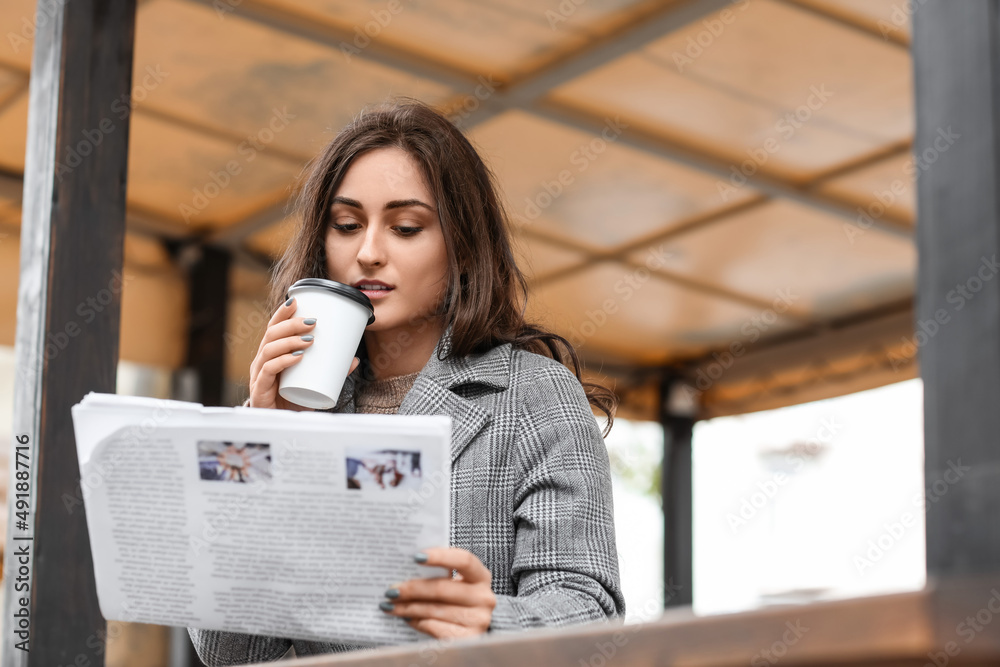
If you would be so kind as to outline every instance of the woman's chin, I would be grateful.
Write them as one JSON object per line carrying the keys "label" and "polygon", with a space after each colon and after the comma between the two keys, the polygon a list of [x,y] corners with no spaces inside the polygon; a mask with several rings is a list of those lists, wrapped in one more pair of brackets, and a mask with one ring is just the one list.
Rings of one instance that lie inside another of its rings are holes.
{"label": "woman's chin", "polygon": [[365,331],[376,333],[396,330],[403,331],[423,332],[427,330],[429,323],[433,324],[441,321],[442,317],[438,315],[429,317],[424,314],[409,313],[401,316],[390,311],[386,312],[376,307],[375,312],[375,322],[367,326]]}

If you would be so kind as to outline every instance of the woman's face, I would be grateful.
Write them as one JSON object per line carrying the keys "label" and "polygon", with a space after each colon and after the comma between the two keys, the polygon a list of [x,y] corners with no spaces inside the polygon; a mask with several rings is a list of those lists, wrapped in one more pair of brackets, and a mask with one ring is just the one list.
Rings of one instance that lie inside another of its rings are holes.
{"label": "woman's face", "polygon": [[386,331],[401,327],[412,327],[436,311],[445,294],[448,281],[447,251],[435,201],[423,177],[418,163],[406,151],[392,147],[371,150],[354,159],[335,194],[326,235],[327,272],[330,279],[357,287],[369,297],[375,309],[375,322],[367,328],[371,331]]}

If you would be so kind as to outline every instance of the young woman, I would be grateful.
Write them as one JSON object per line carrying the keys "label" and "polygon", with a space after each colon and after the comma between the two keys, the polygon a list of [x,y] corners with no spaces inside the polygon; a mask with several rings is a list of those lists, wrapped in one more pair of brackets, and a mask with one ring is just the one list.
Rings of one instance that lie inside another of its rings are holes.
{"label": "young woman", "polygon": [[[566,340],[525,323],[526,283],[512,256],[507,218],[493,176],[470,143],[448,120],[420,102],[404,100],[362,112],[315,160],[297,202],[299,229],[278,265],[272,285],[272,316],[250,369],[250,406],[302,410],[277,396],[279,372],[307,357],[315,321],[295,316],[295,299],[285,301],[286,291],[300,277],[324,277],[360,288],[371,300],[376,311],[334,412],[449,414],[453,419],[451,544],[427,550],[418,561],[455,570],[456,577],[388,582],[384,600],[371,603],[432,637],[447,638],[591,621],[623,615],[624,603],[619,584],[608,457],[591,405],[612,418],[615,396],[603,387],[581,383],[578,356]],[[298,656],[354,649],[346,645],[190,629],[199,656],[210,666],[278,659],[292,647]]]}

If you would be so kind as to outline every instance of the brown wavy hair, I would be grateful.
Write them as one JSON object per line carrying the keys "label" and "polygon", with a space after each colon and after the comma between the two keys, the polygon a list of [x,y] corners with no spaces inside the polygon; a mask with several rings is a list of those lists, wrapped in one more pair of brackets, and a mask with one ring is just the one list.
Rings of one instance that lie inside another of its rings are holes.
{"label": "brown wavy hair", "polygon": [[[449,285],[439,312],[445,328],[452,327],[451,344],[445,357],[483,352],[505,343],[553,358],[570,368],[581,382],[590,404],[608,417],[605,435],[611,430],[618,397],[602,385],[583,381],[580,360],[571,343],[561,336],[526,322],[527,282],[515,261],[511,245],[511,222],[498,193],[497,180],[470,142],[449,119],[418,100],[403,96],[362,110],[307,166],[307,176],[296,198],[294,216],[299,224],[289,245],[275,266],[270,295],[270,312],[274,311],[286,297],[287,290],[295,281],[307,277],[327,277],[325,243],[332,199],[354,158],[376,148],[396,147],[405,151],[418,162],[435,198],[446,243],[449,267]],[[358,351],[365,363],[363,344]]]}

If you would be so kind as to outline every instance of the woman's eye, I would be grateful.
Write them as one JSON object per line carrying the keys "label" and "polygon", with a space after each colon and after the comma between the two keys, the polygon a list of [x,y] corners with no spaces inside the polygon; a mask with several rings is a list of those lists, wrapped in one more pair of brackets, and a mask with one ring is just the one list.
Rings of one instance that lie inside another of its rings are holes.
{"label": "woman's eye", "polygon": [[330,224],[330,228],[337,230],[337,231],[348,232],[357,230],[360,226],[358,223],[338,223],[334,222]]}
{"label": "woman's eye", "polygon": [[398,226],[394,228],[404,236],[412,236],[422,231],[421,227]]}

